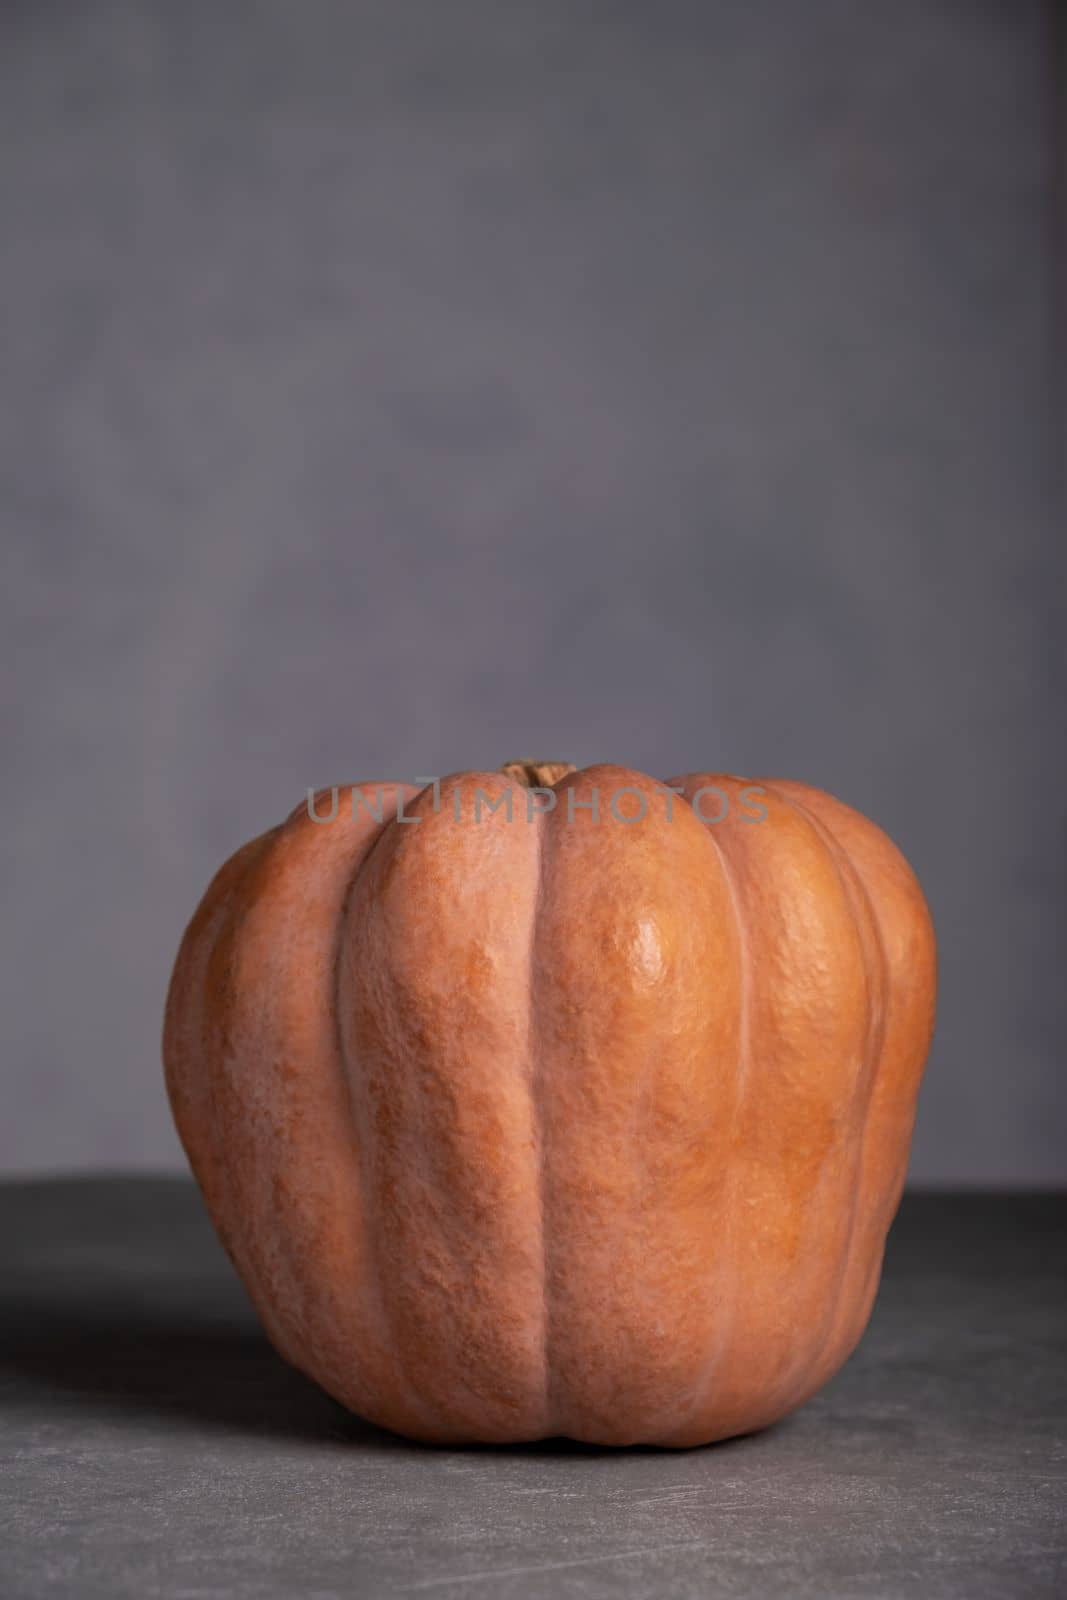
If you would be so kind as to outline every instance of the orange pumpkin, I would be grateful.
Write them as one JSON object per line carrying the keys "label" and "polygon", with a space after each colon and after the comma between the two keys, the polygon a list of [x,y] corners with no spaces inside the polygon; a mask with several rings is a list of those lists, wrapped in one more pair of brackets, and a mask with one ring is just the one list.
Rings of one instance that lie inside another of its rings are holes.
{"label": "orange pumpkin", "polygon": [[635,770],[511,764],[499,773],[467,772],[432,787],[357,785],[328,823],[305,808],[237,852],[218,872],[184,936],[170,988],[164,1038],[167,1083],[179,1132],[217,1229],[278,1351],[346,1405],[374,1422],[425,1441],[521,1441],[556,1435],[605,1444],[695,1445],[764,1426],[803,1402],[837,1370],[860,1338],[875,1294],[886,1232],[898,1203],[934,1008],[935,946],[924,898],[905,860],[879,828],[830,796],[795,782],[761,782],[701,773],[661,784]]}

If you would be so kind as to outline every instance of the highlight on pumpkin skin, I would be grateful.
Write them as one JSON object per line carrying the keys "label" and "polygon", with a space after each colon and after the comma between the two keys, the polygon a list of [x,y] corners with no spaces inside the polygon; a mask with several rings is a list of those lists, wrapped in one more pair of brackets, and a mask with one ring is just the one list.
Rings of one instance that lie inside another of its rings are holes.
{"label": "highlight on pumpkin skin", "polygon": [[240,850],[214,876],[181,942],[168,995],[162,1054],[176,1126],[213,1221],[271,1340],[286,1359],[367,1420],[427,1443],[516,1442],[562,1435],[597,1445],[697,1446],[765,1426],[801,1404],[837,1371],[861,1337],[876,1292],[884,1241],[901,1194],[919,1086],[933,1025],[937,969],[933,933],[922,890],[899,850],[877,826],[833,797],[799,783],[701,771],[663,780],[620,766],[525,760],[436,779],[337,786]]}
{"label": "highlight on pumpkin skin", "polygon": [[[525,794],[525,802],[517,806],[511,788],[493,799],[483,787],[475,786],[469,812],[476,824],[501,811],[509,824],[517,819],[531,825],[539,817],[558,809],[563,781],[579,771],[571,762],[517,760],[504,763],[497,772]],[[685,797],[700,821],[710,824],[723,823],[731,813],[731,793],[721,782],[732,785],[740,818],[747,823],[766,821],[767,811],[762,802],[765,791],[759,784],[747,784],[731,775],[721,775]],[[651,803],[646,790],[629,784],[604,792],[593,783],[586,799],[579,801],[569,784],[562,790],[567,824],[574,825],[577,809],[588,810],[595,822],[608,819],[627,825],[644,821]],[[379,824],[385,821],[385,788],[401,788],[400,784],[375,785],[373,801],[367,794],[368,785],[350,785],[347,810],[342,811],[341,786],[307,790],[306,814],[313,823],[332,824],[345,816],[357,822],[365,811]],[[668,823],[674,820],[675,798],[684,794],[680,785],[654,785],[653,793]],[[434,812],[442,807],[442,778],[416,778],[419,793],[432,790]],[[453,785],[449,802],[455,822],[465,821],[462,788]],[[412,815],[401,799],[393,820],[402,825],[418,824],[422,817]]]}

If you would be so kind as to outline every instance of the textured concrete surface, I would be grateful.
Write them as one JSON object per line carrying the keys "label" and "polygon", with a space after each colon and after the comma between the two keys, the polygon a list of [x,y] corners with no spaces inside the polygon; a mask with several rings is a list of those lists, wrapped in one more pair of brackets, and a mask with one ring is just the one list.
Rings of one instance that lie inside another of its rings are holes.
{"label": "textured concrete surface", "polygon": [[708,768],[796,777],[835,791],[889,829],[926,885],[942,945],[942,1014],[915,1144],[915,1177],[935,1181],[1065,1181],[1060,853],[1063,694],[1053,675],[1058,551],[1046,502],[1052,195],[1045,8],[1038,0],[581,0],[119,0],[50,4],[3,6],[0,87],[1,312],[0,631],[18,674],[0,702],[8,770],[0,839],[7,916],[0,932],[0,1031],[9,1068],[0,1169],[181,1164],[154,1064],[167,973],[184,923],[218,862],[301,800],[307,785],[439,773],[523,755],[618,761],[657,774]]}
{"label": "textured concrete surface", "polygon": [[872,1324],[856,1357],[810,1406],[764,1434],[690,1453],[595,1451],[560,1442],[514,1450],[425,1450],[369,1428],[346,1414],[275,1357],[262,1339],[187,1183],[130,1179],[8,1184],[0,1189],[0,1395],[3,1417],[0,1487],[0,1590],[7,1600],[253,1600],[421,1595],[491,1600],[729,1597],[801,1600],[971,1600],[1062,1595],[1067,1587],[1064,1446],[1067,1429],[1067,1297],[1064,1290],[1067,1202],[1063,1197],[908,1196],[891,1239],[885,1279]]}

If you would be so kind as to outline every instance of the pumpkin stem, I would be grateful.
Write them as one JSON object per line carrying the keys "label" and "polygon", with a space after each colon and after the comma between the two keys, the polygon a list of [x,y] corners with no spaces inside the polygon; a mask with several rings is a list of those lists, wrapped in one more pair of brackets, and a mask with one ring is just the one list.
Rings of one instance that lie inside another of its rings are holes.
{"label": "pumpkin stem", "polygon": [[504,776],[526,788],[548,788],[576,769],[575,765],[567,762],[538,760],[513,760],[503,764],[499,770]]}

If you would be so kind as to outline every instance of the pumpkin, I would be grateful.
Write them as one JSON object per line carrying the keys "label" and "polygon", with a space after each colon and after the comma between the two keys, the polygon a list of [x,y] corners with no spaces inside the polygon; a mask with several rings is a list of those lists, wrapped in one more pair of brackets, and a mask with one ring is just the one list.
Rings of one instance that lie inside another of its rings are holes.
{"label": "pumpkin", "polygon": [[212,1218],[274,1346],[342,1403],[373,1422],[425,1442],[525,1441],[558,1435],[604,1445],[692,1446],[762,1427],[799,1405],[837,1371],[861,1337],[877,1286],[885,1237],[899,1199],[934,1008],[935,946],[923,894],[903,857],[877,826],[830,796],[804,784],[698,773],[663,783],[624,767],[511,763],[499,772],[465,772],[431,786],[357,784],[338,806],[327,791],[236,853],[215,876],[184,937],[171,981],[164,1032],[165,1074],[177,1127]]}

